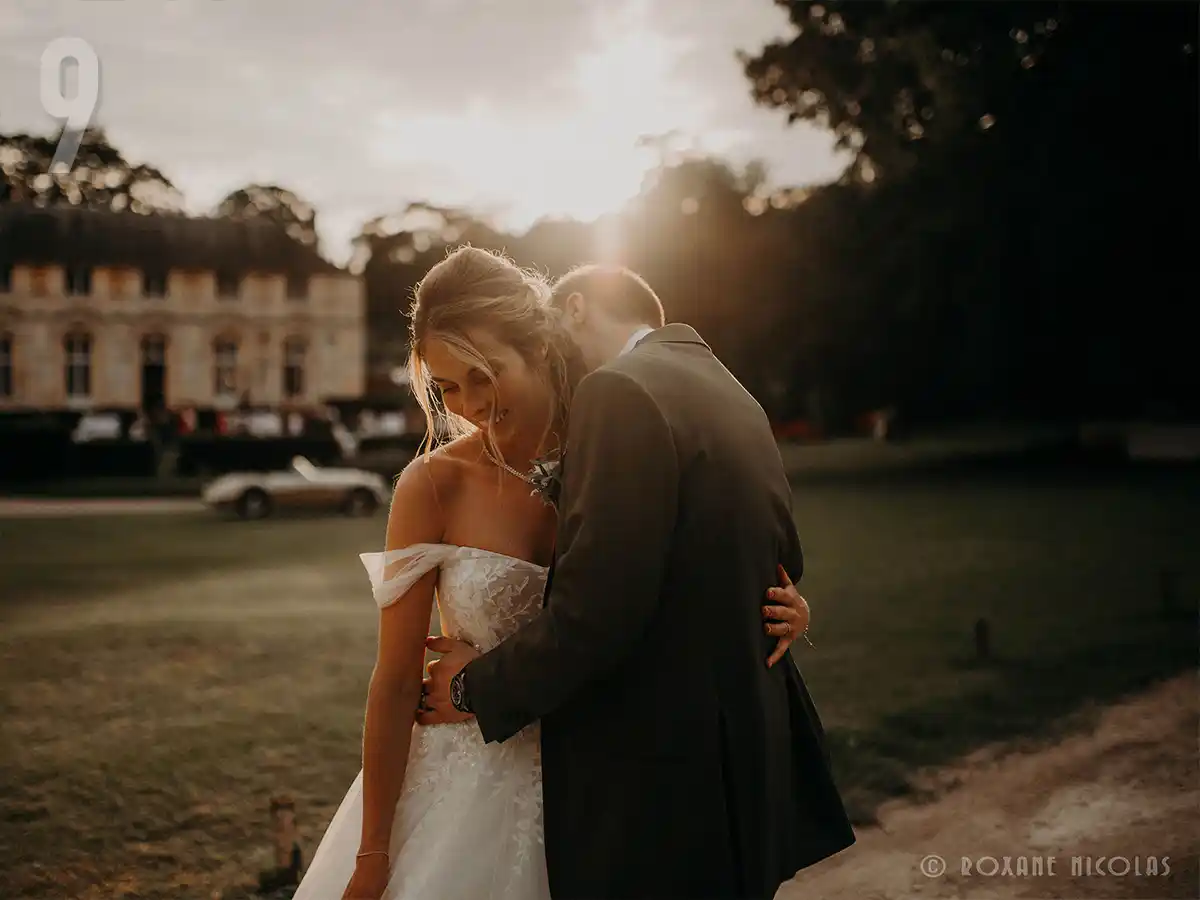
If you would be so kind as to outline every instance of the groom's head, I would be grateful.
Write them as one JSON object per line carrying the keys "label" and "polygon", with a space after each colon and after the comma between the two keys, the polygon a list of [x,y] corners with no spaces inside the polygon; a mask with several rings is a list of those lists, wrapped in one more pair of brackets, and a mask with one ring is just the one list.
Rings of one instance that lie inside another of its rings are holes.
{"label": "groom's head", "polygon": [[594,369],[617,357],[633,332],[644,326],[659,328],[665,324],[665,316],[660,300],[644,279],[624,266],[593,264],[574,268],[553,285],[552,304],[561,311],[564,328],[578,346],[588,370]]}

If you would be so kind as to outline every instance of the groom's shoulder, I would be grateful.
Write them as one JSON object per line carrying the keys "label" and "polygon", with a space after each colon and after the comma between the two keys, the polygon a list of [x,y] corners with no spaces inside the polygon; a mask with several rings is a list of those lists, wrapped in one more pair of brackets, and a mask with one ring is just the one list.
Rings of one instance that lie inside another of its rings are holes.
{"label": "groom's shoulder", "polygon": [[629,355],[628,355],[610,361],[600,366],[583,376],[577,385],[575,391],[575,397],[590,397],[600,393],[625,390],[640,385],[640,379],[636,377],[636,371],[628,365]]}
{"label": "groom's shoulder", "polygon": [[649,389],[644,373],[636,363],[631,364],[632,354],[626,354],[599,367],[584,376],[577,385],[573,395],[572,412],[597,407],[620,407],[629,408],[652,403],[652,393]]}
{"label": "groom's shoulder", "polygon": [[712,358],[711,352],[702,339],[688,326],[668,325],[651,333],[628,352],[611,361],[596,372],[605,370],[624,377],[635,383],[652,396],[662,391],[666,386],[687,380],[706,366]]}

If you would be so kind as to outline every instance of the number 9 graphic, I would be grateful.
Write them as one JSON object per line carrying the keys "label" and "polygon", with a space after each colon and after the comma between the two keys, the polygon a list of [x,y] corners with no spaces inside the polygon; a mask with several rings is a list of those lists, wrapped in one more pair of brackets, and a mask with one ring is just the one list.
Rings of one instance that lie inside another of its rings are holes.
{"label": "number 9 graphic", "polygon": [[[43,108],[49,115],[63,122],[64,127],[50,167],[51,174],[71,171],[85,130],[91,120],[99,101],[100,64],[96,53],[84,39],[73,37],[61,37],[50,42],[41,55],[40,97]],[[73,61],[77,68],[75,97],[68,98],[63,93],[64,70],[63,63]]]}

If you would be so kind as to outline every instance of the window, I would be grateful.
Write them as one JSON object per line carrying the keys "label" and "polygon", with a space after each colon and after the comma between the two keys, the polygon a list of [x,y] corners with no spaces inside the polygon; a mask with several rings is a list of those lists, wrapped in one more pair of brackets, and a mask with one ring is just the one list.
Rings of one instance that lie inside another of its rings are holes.
{"label": "window", "polygon": [[142,277],[142,294],[150,297],[165,297],[167,293],[167,271],[163,269],[143,270]]}
{"label": "window", "polygon": [[90,378],[92,345],[91,335],[84,332],[71,332],[64,339],[65,361],[65,386],[68,399],[85,399],[91,396]]}
{"label": "window", "polygon": [[14,392],[13,338],[11,334],[0,333],[0,398],[8,399],[12,397]]}
{"label": "window", "polygon": [[68,267],[65,274],[66,294],[70,296],[87,296],[91,294],[92,286],[92,268],[87,266]]}
{"label": "window", "polygon": [[148,334],[142,337],[140,345],[143,365],[165,365],[166,351],[166,338],[161,334]]}
{"label": "window", "polygon": [[236,340],[229,338],[219,338],[214,343],[214,395],[218,397],[228,397],[237,394],[237,362],[238,346]]}
{"label": "window", "polygon": [[302,396],[304,392],[304,367],[306,351],[306,344],[301,338],[290,338],[284,344],[283,392],[286,398],[294,398]]}
{"label": "window", "polygon": [[165,405],[166,370],[166,337],[161,334],[147,334],[142,337],[140,346],[141,354],[141,405],[144,410],[159,410]]}
{"label": "window", "polygon": [[12,265],[7,263],[0,263],[0,293],[7,293],[11,292],[12,287]]}
{"label": "window", "polygon": [[218,299],[237,299],[239,292],[240,278],[236,272],[224,271],[218,271],[216,274],[216,287]]}
{"label": "window", "polygon": [[289,274],[286,278],[286,294],[288,299],[293,300],[302,300],[306,299],[308,291],[308,281],[307,276]]}

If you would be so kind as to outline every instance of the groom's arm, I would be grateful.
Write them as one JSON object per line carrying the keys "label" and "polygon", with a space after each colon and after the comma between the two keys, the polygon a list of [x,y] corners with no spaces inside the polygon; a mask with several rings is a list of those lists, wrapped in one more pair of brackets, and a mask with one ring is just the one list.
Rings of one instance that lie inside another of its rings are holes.
{"label": "groom's arm", "polygon": [[502,644],[465,666],[465,692],[486,741],[503,740],[554,710],[580,688],[611,671],[638,642],[656,610],[675,522],[679,475],[677,455],[671,431],[654,401],[634,380],[619,372],[601,369],[581,381],[571,411],[560,504],[557,558],[548,604],[538,616]]}

